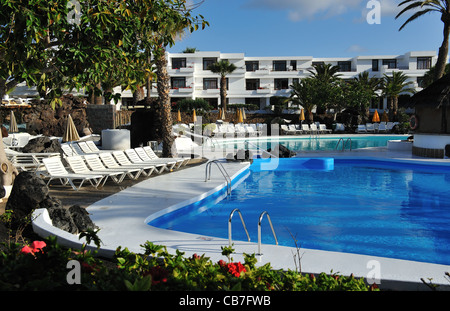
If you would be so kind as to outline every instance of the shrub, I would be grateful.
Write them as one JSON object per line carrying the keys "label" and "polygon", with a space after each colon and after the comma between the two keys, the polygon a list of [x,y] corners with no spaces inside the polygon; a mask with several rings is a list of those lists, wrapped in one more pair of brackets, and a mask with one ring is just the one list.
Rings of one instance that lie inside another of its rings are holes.
{"label": "shrub", "polygon": [[[91,252],[86,250],[84,245],[80,252],[60,247],[56,242],[56,238],[50,238],[45,241],[35,241],[29,246],[9,243],[6,251],[0,252],[0,290],[191,290],[206,290],[210,291],[231,290],[260,291],[273,290],[286,291],[309,290],[354,290],[365,291],[373,289],[364,283],[364,279],[357,279],[352,276],[346,277],[333,273],[329,275],[323,273],[316,276],[291,271],[273,270],[269,263],[260,267],[256,266],[257,260],[254,254],[245,254],[245,262],[234,262],[230,256],[232,249],[223,247],[223,254],[228,257],[228,261],[212,262],[207,256],[195,254],[187,258],[178,249],[175,254],[169,254],[165,247],[148,242],[143,245],[144,254],[137,254],[119,247],[111,261],[103,262]],[[68,277],[68,262],[74,260],[80,263],[80,281],[75,284],[69,284]]]}

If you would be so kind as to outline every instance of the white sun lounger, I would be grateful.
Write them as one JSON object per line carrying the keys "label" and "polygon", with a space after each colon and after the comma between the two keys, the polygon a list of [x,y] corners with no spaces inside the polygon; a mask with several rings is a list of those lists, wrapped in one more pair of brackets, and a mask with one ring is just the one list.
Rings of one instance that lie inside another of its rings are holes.
{"label": "white sun lounger", "polygon": [[122,166],[139,168],[143,170],[142,173],[145,176],[150,176],[156,168],[156,166],[152,164],[144,163],[139,164],[135,164],[131,162],[123,151],[118,150],[112,152],[113,157],[115,158],[118,163]]}
{"label": "white sun lounger", "polygon": [[331,133],[332,131],[331,129],[327,129],[326,125],[324,124],[319,124],[319,131],[321,131],[323,133]]}
{"label": "white sun lounger", "polygon": [[176,164],[177,166],[177,162],[173,160],[169,160],[165,159],[164,160],[160,159],[151,159],[147,153],[143,148],[144,147],[138,147],[133,149],[137,154],[141,160],[145,162],[149,162],[161,164],[165,164],[166,166],[165,170],[172,171],[175,166]]}
{"label": "white sun lounger", "polygon": [[145,174],[145,170],[142,168],[135,166],[137,165],[132,165],[128,166],[126,165],[120,165],[116,160],[111,153],[105,152],[103,152],[98,154],[98,155],[102,161],[105,166],[106,167],[110,169],[119,169],[126,170],[129,175],[130,178],[135,179],[135,180],[139,178],[141,174]]}
{"label": "white sun lounger", "polygon": [[[46,169],[46,178],[48,178],[47,186],[52,180],[58,179],[64,185],[69,184],[74,190],[78,191],[86,181],[89,181],[91,185],[97,188],[100,184],[104,178],[104,176],[100,174],[83,174],[71,173],[67,171],[62,162],[60,158],[56,157],[50,157],[42,159],[42,161]],[[75,179],[81,181],[78,187],[74,184]]]}
{"label": "white sun lounger", "polygon": [[137,171],[140,175],[140,170],[136,169],[116,168],[110,168],[105,166],[102,161],[98,154],[88,154],[90,155],[85,155],[84,158],[87,164],[92,171],[110,171],[112,172],[123,173],[122,180],[127,176],[131,179],[135,180],[137,179],[134,174]]}
{"label": "white sun lounger", "polygon": [[366,131],[369,132],[375,132],[375,128],[373,123],[366,123]]}
{"label": "white sun lounger", "polygon": [[358,125],[356,132],[359,133],[367,133],[366,126],[364,125]]}
{"label": "white sun lounger", "polygon": [[143,161],[139,156],[134,149],[128,149],[124,151],[131,163],[136,164],[141,164],[145,165],[146,164],[150,165],[154,165],[158,174],[161,174],[167,167],[167,165],[158,161]]}
{"label": "white sun lounger", "polygon": [[302,124],[302,131],[306,133],[311,133],[311,130],[308,124]]}
{"label": "white sun lounger", "polygon": [[104,179],[102,184],[103,186],[106,182],[109,177],[116,183],[118,184],[122,182],[126,174],[122,171],[123,172],[118,172],[106,170],[100,170],[96,171],[89,169],[84,160],[82,156],[73,156],[71,157],[67,157],[66,160],[68,164],[70,169],[75,173],[80,174],[98,174],[103,175]]}
{"label": "white sun lounger", "polygon": [[152,160],[158,160],[156,159],[165,160],[172,160],[176,161],[178,165],[177,168],[187,165],[190,160],[190,158],[181,158],[177,157],[173,158],[162,158],[158,157],[150,146],[144,146],[143,148],[144,150]]}

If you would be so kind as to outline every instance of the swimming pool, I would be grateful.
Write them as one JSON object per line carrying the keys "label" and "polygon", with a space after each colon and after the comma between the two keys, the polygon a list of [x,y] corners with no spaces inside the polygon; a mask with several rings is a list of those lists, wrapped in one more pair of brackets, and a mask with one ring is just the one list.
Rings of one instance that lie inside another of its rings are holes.
{"label": "swimming pool", "polygon": [[[278,143],[288,148],[289,150],[297,152],[320,151],[327,151],[334,150],[339,143],[338,149],[342,151],[342,143],[346,144],[346,150],[350,149],[350,141],[351,143],[351,149],[357,149],[373,147],[386,147],[389,140],[404,140],[409,136],[401,135],[373,135],[347,136],[343,136],[321,136],[312,138],[308,137],[288,137],[284,136],[255,138],[250,138],[246,139],[252,144],[248,147],[251,149],[256,145],[260,148],[267,150],[271,148],[272,144],[277,144]],[[244,140],[226,140],[219,143],[223,148],[230,149],[242,149],[246,147]],[[344,142],[338,142],[341,138]]]}
{"label": "swimming pool", "polygon": [[[318,159],[310,159],[313,165],[305,165],[305,158],[280,159],[276,170],[261,170],[265,160],[255,160],[249,169],[235,179],[235,187],[230,196],[222,200],[219,192],[209,198],[153,220],[150,225],[166,229],[224,238],[228,237],[228,219],[231,211],[236,208],[241,211],[252,241],[257,242],[257,223],[260,215],[264,210],[269,213],[280,245],[295,246],[294,237],[300,247],[305,248],[362,254],[433,263],[450,264],[450,167],[412,164],[375,160],[354,159],[350,160],[324,158],[322,164],[318,166],[313,162]],[[238,216],[233,216],[233,240],[247,240]],[[262,222],[262,243],[275,243],[267,219]]]}

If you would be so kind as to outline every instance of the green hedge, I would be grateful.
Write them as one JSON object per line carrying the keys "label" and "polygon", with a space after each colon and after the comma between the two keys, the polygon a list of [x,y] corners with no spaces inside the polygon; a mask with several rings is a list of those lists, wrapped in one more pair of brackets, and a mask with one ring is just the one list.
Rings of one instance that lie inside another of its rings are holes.
{"label": "green hedge", "polygon": [[[366,284],[362,278],[358,279],[352,276],[342,276],[335,273],[314,275],[305,274],[295,271],[274,270],[269,264],[258,267],[255,255],[245,254],[245,262],[233,262],[231,257],[233,250],[227,247],[223,247],[224,260],[214,262],[204,255],[194,255],[186,258],[183,253],[178,251],[170,255],[165,247],[146,242],[143,246],[143,254],[137,254],[118,247],[112,260],[103,261],[95,256],[95,252],[87,251],[85,244],[81,251],[66,249],[57,244],[55,237],[27,246],[11,243],[5,246],[5,250],[0,253],[0,290],[97,290],[101,291],[120,290],[142,291],[153,290],[159,291],[186,290],[214,291],[231,290],[254,291],[322,291],[340,290],[365,291],[377,289]],[[101,245],[99,241],[94,239],[97,245]],[[83,235],[89,237],[88,241],[92,240],[91,236]]]}

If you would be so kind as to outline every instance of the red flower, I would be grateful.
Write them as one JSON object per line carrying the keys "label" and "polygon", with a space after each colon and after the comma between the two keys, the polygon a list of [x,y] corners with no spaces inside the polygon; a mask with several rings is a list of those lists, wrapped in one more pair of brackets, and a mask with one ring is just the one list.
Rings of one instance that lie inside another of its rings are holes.
{"label": "red flower", "polygon": [[31,254],[33,255],[38,252],[42,252],[42,250],[45,246],[46,248],[46,243],[42,241],[34,241],[33,243],[32,241],[31,247],[27,245],[23,246],[20,252],[26,254]]}
{"label": "red flower", "polygon": [[228,272],[232,274],[232,275],[236,277],[240,277],[241,273],[246,271],[245,267],[239,262],[237,263],[229,263],[228,266]]}
{"label": "red flower", "polygon": [[30,246],[26,245],[21,249],[21,253],[28,254],[33,254],[33,250]]}
{"label": "red flower", "polygon": [[226,262],[223,260],[219,260],[218,265],[219,263],[220,268],[221,266],[222,268],[227,266]]}
{"label": "red flower", "polygon": [[43,248],[46,247],[46,243],[42,241],[33,241],[31,245],[33,247],[33,251],[35,252],[40,251],[42,251]]}
{"label": "red flower", "polygon": [[156,285],[162,282],[162,283],[166,283],[167,281],[167,277],[169,276],[169,272],[165,269],[159,266],[153,266],[155,267],[151,267],[150,270],[144,275],[151,275],[152,279],[152,285]]}

